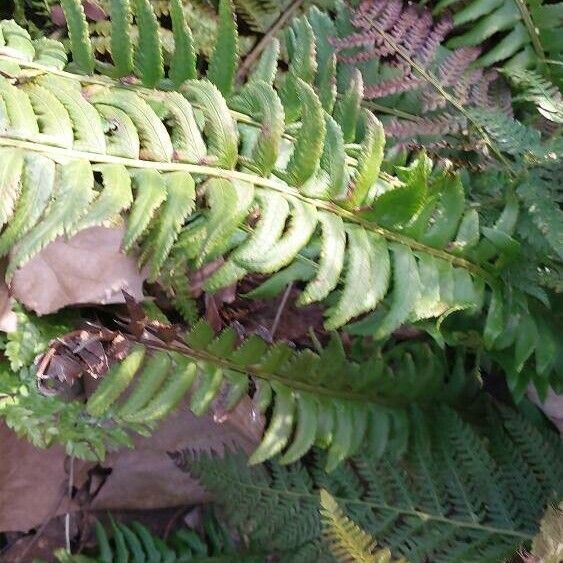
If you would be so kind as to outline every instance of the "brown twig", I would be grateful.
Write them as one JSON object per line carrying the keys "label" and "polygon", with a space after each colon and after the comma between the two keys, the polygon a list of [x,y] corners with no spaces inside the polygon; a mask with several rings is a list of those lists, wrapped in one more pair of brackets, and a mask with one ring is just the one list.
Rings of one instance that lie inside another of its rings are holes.
{"label": "brown twig", "polygon": [[247,55],[239,68],[237,75],[237,79],[239,82],[243,82],[250,69],[254,64],[265,48],[271,40],[284,25],[292,18],[296,11],[300,8],[304,1],[305,0],[294,0],[290,5],[280,16],[276,21],[267,31]]}
{"label": "brown twig", "polygon": [[293,281],[287,287],[284,293],[274,319],[270,333],[270,338],[273,340],[281,319],[281,316],[287,303],[289,297],[293,286]]}

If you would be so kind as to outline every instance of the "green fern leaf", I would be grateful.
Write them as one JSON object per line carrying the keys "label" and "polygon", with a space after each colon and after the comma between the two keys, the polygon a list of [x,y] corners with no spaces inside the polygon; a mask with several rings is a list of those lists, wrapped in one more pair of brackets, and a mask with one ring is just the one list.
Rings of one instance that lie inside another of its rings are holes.
{"label": "green fern leaf", "polygon": [[15,149],[2,149],[0,153],[0,194],[1,200],[0,211],[0,228],[11,218],[21,188],[20,179],[23,171],[24,155],[22,151]]}
{"label": "green fern leaf", "polygon": [[303,185],[316,171],[321,158],[326,131],[322,106],[319,99],[311,87],[298,78],[295,85],[302,108],[302,123],[289,163],[281,176],[290,184],[299,187]]}
{"label": "green fern leaf", "polygon": [[302,105],[297,84],[299,79],[308,85],[313,83],[317,71],[314,33],[311,26],[305,17],[294,20],[287,32],[287,43],[290,50],[290,57],[291,61],[284,85],[280,93],[280,97],[284,106],[287,121],[291,123],[297,120],[301,115]]}
{"label": "green fern leaf", "polygon": [[129,218],[127,229],[124,235],[122,245],[125,250],[129,250],[132,246],[143,234],[147,228],[157,210],[166,199],[167,191],[164,178],[154,170],[139,170],[132,177],[136,194]]}
{"label": "green fern leaf", "polygon": [[[31,229],[35,226],[47,207],[53,193],[55,184],[55,165],[53,161],[41,155],[35,154],[30,154],[25,156],[25,164],[21,181],[21,194],[15,207],[14,213],[10,218],[9,223],[0,236],[0,256],[6,255],[17,241]],[[10,165],[10,174],[14,172],[13,162],[10,164],[10,158],[3,148],[0,152],[0,163],[6,163]],[[6,180],[2,179],[0,183],[0,189],[4,206],[9,200],[9,196],[6,196]]]}
{"label": "green fern leaf", "polygon": [[248,82],[257,81],[262,81],[270,85],[273,85],[277,72],[277,68],[280,49],[280,43],[276,38],[272,38],[264,50],[255,68],[251,74]]}
{"label": "green fern leaf", "polygon": [[197,264],[202,265],[204,261],[212,259],[221,254],[229,244],[229,239],[245,218],[253,200],[254,190],[252,185],[240,182],[231,182],[220,179],[212,179],[207,183],[206,193],[209,200],[210,212],[207,228],[207,236],[200,249]]}
{"label": "green fern leaf", "polygon": [[144,366],[138,381],[131,394],[119,409],[118,416],[124,418],[140,411],[145,407],[158,391],[168,376],[169,371],[172,364],[170,355],[162,352],[158,352],[151,356]]}
{"label": "green fern leaf", "polygon": [[411,250],[394,242],[391,246],[393,253],[393,290],[390,297],[390,306],[388,311],[381,319],[376,315],[371,315],[364,320],[350,326],[349,331],[353,334],[370,334],[376,339],[384,339],[405,322],[414,308],[420,294],[420,279],[415,258]]}
{"label": "green fern leaf", "polygon": [[138,27],[139,33],[138,42],[135,53],[135,68],[143,84],[147,87],[151,88],[156,86],[164,77],[164,72],[162,48],[159,36],[159,28],[158,21],[149,1],[150,0],[134,0],[136,22]]}
{"label": "green fern leaf", "polygon": [[377,179],[383,158],[385,139],[383,127],[377,118],[369,112],[364,112],[366,130],[358,163],[357,171],[352,180],[351,186],[348,189],[349,195],[347,204],[351,207],[356,207],[362,205],[370,189]]}
{"label": "green fern leaf", "polygon": [[185,81],[197,78],[196,62],[196,55],[192,33],[186,22],[182,5],[181,0],[171,0],[170,7],[170,15],[172,22],[172,29],[174,36],[174,51],[170,63],[169,75],[173,85],[177,88]]}
{"label": "green fern leaf", "polygon": [[259,446],[253,453],[249,459],[249,464],[253,465],[261,463],[279,453],[286,445],[290,437],[292,429],[293,412],[295,407],[295,402],[291,391],[287,390],[282,386],[272,385],[276,392],[276,397],[272,419]]}
{"label": "green fern leaf", "polygon": [[[321,255],[318,272],[313,280],[309,282],[303,291],[297,304],[304,305],[323,300],[337,286],[344,263],[346,234],[343,221],[339,218],[322,211],[319,215],[319,221],[322,226],[322,244]],[[342,304],[342,310],[347,305]]]}
{"label": "green fern leaf", "polygon": [[[101,123],[95,108],[85,100],[79,88],[71,81],[53,76],[45,76],[38,79],[38,84],[54,95],[66,109],[72,126],[72,133],[74,140],[73,149],[97,153],[105,153],[106,143]],[[68,120],[63,120],[57,123],[52,123],[51,126],[68,127]]]}
{"label": "green fern leaf", "polygon": [[94,167],[94,172],[99,172],[102,176],[102,190],[97,196],[87,213],[77,224],[74,228],[76,232],[83,229],[101,224],[114,222],[121,212],[129,208],[133,200],[131,188],[131,181],[127,170],[124,166],[107,164]]}
{"label": "green fern leaf", "polygon": [[111,37],[111,53],[117,76],[120,77],[126,76],[132,73],[134,68],[134,51],[131,39],[131,9],[129,0],[110,0],[110,10],[112,30]]}
{"label": "green fern leaf", "polygon": [[289,227],[280,239],[257,259],[249,263],[239,258],[239,262],[257,272],[264,273],[271,273],[292,262],[296,255],[307,243],[313,234],[317,223],[317,212],[314,206],[292,197],[293,198],[287,198],[292,208]]}
{"label": "green fern leaf", "polygon": [[93,394],[89,398],[86,407],[88,413],[93,416],[101,416],[105,414],[112,405],[129,385],[141,365],[146,350],[141,346],[137,346],[127,357],[122,363],[116,364],[112,369],[104,378]]}
{"label": "green fern leaf", "polygon": [[68,27],[71,44],[71,48],[73,57],[73,61],[79,71],[85,74],[93,74],[94,70],[94,59],[91,44],[89,40],[89,36],[88,27],[82,3],[78,0],[61,0],[61,5],[63,9]]}
{"label": "green fern leaf", "polygon": [[194,209],[195,201],[195,184],[193,178],[186,172],[172,172],[164,176],[166,187],[166,200],[158,218],[144,246],[143,259],[148,263],[150,279],[155,279],[170,251],[184,222]]}
{"label": "green fern leaf", "polygon": [[237,161],[238,151],[238,134],[235,122],[228,109],[226,102],[217,88],[211,82],[205,81],[187,81],[185,88],[185,92],[188,99],[200,104],[207,121],[207,128],[209,153],[215,160],[214,164],[223,168],[233,169]]}
{"label": "green fern leaf", "polygon": [[274,89],[263,81],[254,80],[243,89],[240,94],[230,100],[230,106],[238,111],[242,111],[253,118],[261,121],[260,135],[256,139],[251,150],[251,155],[248,160],[248,165],[253,171],[267,178],[276,164],[284,131],[284,117],[282,104]]}
{"label": "green fern leaf", "polygon": [[347,143],[353,143],[356,139],[356,130],[361,102],[363,98],[363,81],[361,72],[357,69],[353,74],[349,85],[341,100],[337,102],[335,110],[335,118],[341,127],[343,132],[344,141]]}
{"label": "green fern leaf", "polygon": [[34,84],[29,84],[22,89],[27,95],[32,106],[40,133],[36,138],[42,140],[46,143],[67,148],[73,148],[74,139],[72,125],[69,115],[63,104],[59,100],[51,91],[41,86]]}
{"label": "green fern leaf", "polygon": [[208,78],[219,90],[224,96],[228,96],[232,92],[235,74],[238,64],[238,33],[232,0],[219,0],[219,25],[217,41],[209,63]]}
{"label": "green fern leaf", "polygon": [[372,310],[386,294],[390,275],[390,264],[387,246],[385,240],[372,233],[368,233],[362,227],[347,225],[346,230],[348,239],[349,257],[343,291],[337,304],[333,309],[328,311],[329,316],[325,323],[325,329],[332,330],[345,324],[351,319],[361,314]]}
{"label": "green fern leaf", "polygon": [[33,257],[46,245],[60,235],[72,233],[77,222],[85,213],[92,197],[94,181],[92,168],[88,161],[76,160],[61,166],[59,178],[54,199],[43,221],[35,225],[21,240],[11,259],[7,269],[6,278],[11,279],[15,270]]}

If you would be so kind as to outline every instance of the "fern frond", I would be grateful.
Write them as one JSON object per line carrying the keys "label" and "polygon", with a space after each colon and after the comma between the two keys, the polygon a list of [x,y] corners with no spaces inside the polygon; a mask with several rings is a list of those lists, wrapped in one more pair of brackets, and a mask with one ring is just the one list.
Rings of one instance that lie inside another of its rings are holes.
{"label": "fern frond", "polygon": [[[333,554],[339,562],[346,563],[350,562],[367,563],[376,563],[380,561],[392,561],[390,551],[385,548],[376,549],[377,543],[369,534],[365,532],[344,514],[333,497],[324,489],[320,490],[320,509],[324,534]],[[401,559],[393,561],[402,562],[406,561]]]}
{"label": "fern frond", "polygon": [[497,1],[485,3],[475,1],[463,4],[457,1],[441,0],[434,9],[434,14],[440,14],[446,9],[455,11],[453,19],[455,35],[448,41],[447,46],[453,48],[481,45],[490,38],[495,37],[489,50],[476,61],[476,66],[483,66],[501,62],[510,73],[513,68],[516,72],[530,68],[543,69],[546,58],[559,59],[561,55],[561,45],[553,39],[561,33],[561,5],[539,3],[529,6],[522,2],[505,2]]}
{"label": "fern frond", "polygon": [[[536,531],[536,525],[529,526],[527,518],[515,509],[513,495],[518,493],[518,482],[500,480],[500,476],[515,460],[507,460],[490,449],[486,433],[462,420],[449,409],[441,408],[426,413],[411,412],[417,430],[410,436],[408,451],[404,459],[398,461],[363,451],[328,475],[321,470],[325,457],[317,452],[304,464],[284,468],[272,463],[255,468],[247,467],[245,456],[228,454],[220,461],[206,454],[183,451],[173,455],[178,465],[199,479],[220,502],[232,524],[245,527],[256,545],[265,545],[281,554],[288,553],[288,558],[317,544],[322,534],[318,489],[325,489],[332,495],[347,517],[352,519],[368,534],[379,537],[391,551],[412,562],[461,560],[467,562],[498,561],[510,557],[523,542],[530,541]],[[561,482],[554,488],[542,486],[538,499],[528,499],[529,510],[542,510],[543,504],[561,492]],[[555,439],[548,451],[560,456],[561,444]],[[311,549],[313,555],[303,561],[330,560]],[[510,436],[504,433],[500,445],[513,447]],[[528,430],[533,425],[520,415],[514,414]],[[540,433],[550,443],[549,430]],[[524,476],[528,467],[518,465]]]}
{"label": "fern frond", "polygon": [[559,89],[538,73],[530,70],[514,68],[507,68],[503,72],[517,88],[523,90],[519,98],[530,101],[534,103],[539,113],[548,120],[559,124],[563,124],[563,98]]}
{"label": "fern frond", "polygon": [[[205,321],[199,320],[184,338],[164,345],[153,339],[142,339],[132,347],[126,358],[114,363],[96,390],[86,402],[85,411],[92,422],[105,423],[113,420],[121,430],[146,431],[183,403],[190,394],[189,407],[198,417],[212,409],[217,401],[223,400],[226,409],[233,409],[253,386],[256,405],[262,411],[273,408],[272,417],[260,444],[249,460],[254,465],[283,452],[282,464],[291,463],[303,456],[317,443],[328,449],[327,469],[332,471],[342,460],[359,451],[372,423],[389,429],[384,441],[376,445],[383,450],[388,439],[389,454],[397,454],[392,448],[403,448],[410,429],[404,406],[413,401],[422,403],[442,397],[446,401],[456,400],[460,393],[471,393],[472,381],[456,368],[451,373],[445,355],[427,345],[402,344],[359,363],[347,361],[341,341],[335,337],[323,353],[315,354],[309,350],[293,351],[285,342],[271,345],[254,335],[240,343],[232,327],[216,335]],[[322,421],[326,416],[333,420],[328,437]]]}
{"label": "fern frond", "polygon": [[[429,9],[395,0],[388,2],[380,0],[370,3],[361,3],[351,14],[350,20],[355,30],[350,36],[344,29],[340,36],[332,41],[342,62],[347,74],[353,69],[360,69],[365,79],[365,98],[378,100],[377,110],[388,107],[391,114],[395,113],[399,115],[385,124],[387,133],[411,143],[414,135],[431,135],[440,138],[452,132],[460,133],[469,117],[464,107],[482,106],[493,109],[499,106],[487,97],[496,84],[496,73],[475,69],[474,64],[480,52],[478,47],[465,47],[449,51],[440,46],[452,26],[451,18],[447,14],[440,19],[434,20]],[[404,107],[410,115],[425,114],[422,119],[405,119],[399,110]]]}
{"label": "fern frond", "polygon": [[230,558],[245,563],[258,563],[263,560],[264,554],[254,553],[245,546],[236,546],[230,536],[230,531],[220,523],[211,510],[205,510],[203,517],[203,530],[199,533],[192,529],[184,527],[174,532],[168,540],[164,541],[138,522],[134,522],[128,525],[115,521],[110,515],[110,525],[107,530],[98,520],[95,527],[97,544],[96,550],[87,550],[90,555],[73,555],[62,549],[55,552],[55,556],[60,563],[86,563],[90,561],[105,561],[120,558],[137,562],[146,561],[200,561],[204,558],[227,562]]}
{"label": "fern frond", "polygon": [[540,523],[540,531],[534,539],[532,546],[532,555],[542,563],[556,563],[563,558],[563,501],[557,506],[549,506],[546,511]]}

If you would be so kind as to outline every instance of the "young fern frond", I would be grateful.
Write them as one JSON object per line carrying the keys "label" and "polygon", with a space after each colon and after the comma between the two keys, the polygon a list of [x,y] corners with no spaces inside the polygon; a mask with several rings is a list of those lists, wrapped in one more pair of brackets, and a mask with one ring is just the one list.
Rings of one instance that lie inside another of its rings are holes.
{"label": "young fern frond", "polygon": [[534,558],[534,561],[538,560],[542,563],[556,563],[563,558],[563,502],[560,502],[558,506],[548,506],[548,507],[540,523],[540,530],[538,534],[534,539],[531,553]]}
{"label": "young fern frond", "polygon": [[[44,57],[44,52],[23,33],[16,36],[13,22],[1,23],[5,40],[12,56],[2,54],[0,63],[7,66],[9,78],[0,78],[0,96],[6,111],[1,113],[2,223],[15,223],[1,234],[0,246],[6,253],[16,246],[8,265],[7,278],[57,236],[74,234],[86,225],[110,223],[122,216],[127,226],[123,248],[141,247],[141,263],[148,265],[151,278],[155,280],[179,233],[194,235],[190,265],[198,267],[222,255],[227,262],[208,279],[204,290],[213,291],[232,284],[252,272],[273,275],[268,283],[282,287],[296,278],[306,283],[300,303],[326,302],[326,327],[333,330],[366,313],[371,314],[350,329],[384,340],[405,322],[444,317],[455,311],[466,311],[470,317],[497,304],[486,299],[485,287],[505,291],[496,269],[516,255],[519,245],[512,239],[518,207],[511,199],[497,224],[482,229],[482,240],[475,220],[469,233],[464,214],[465,198],[459,179],[449,173],[432,172],[432,163],[423,154],[395,177],[380,172],[384,139],[380,122],[370,114],[359,113],[360,96],[355,95],[335,109],[336,120],[327,113],[313,87],[318,64],[312,27],[304,17],[293,23],[294,56],[278,95],[271,85],[254,79],[227,101],[215,85],[206,79],[186,81],[174,92],[118,83],[102,76],[87,77],[60,71],[60,61]],[[138,9],[145,11],[147,48],[143,55],[159,67],[159,50],[147,5],[140,3]],[[507,326],[505,316],[495,310],[485,325],[485,344],[494,350],[494,340]],[[140,78],[153,84],[162,73],[136,57]],[[53,112],[47,112],[34,88],[48,89]],[[232,79],[232,64],[226,69],[213,78],[224,87]],[[528,315],[527,301],[519,294],[513,307],[518,315]],[[27,67],[42,71],[38,77],[17,80]],[[46,195],[33,201],[26,194],[38,192]],[[544,342],[535,340],[533,349],[539,354]],[[306,257],[307,271],[294,266]],[[521,373],[525,362],[517,361],[515,371]],[[172,84],[166,79],[158,82],[164,89]],[[195,201],[196,181],[202,198]],[[45,206],[52,192],[55,196],[53,204]],[[180,14],[176,24],[185,31]],[[250,222],[250,210],[259,221]],[[120,194],[114,185],[119,177]]]}
{"label": "young fern frond", "polygon": [[333,497],[324,489],[320,490],[320,510],[323,527],[323,534],[329,544],[331,551],[339,563],[376,563],[384,561],[401,563],[405,563],[404,559],[392,560],[390,551],[386,548],[380,548],[376,549],[377,541],[346,516]]}

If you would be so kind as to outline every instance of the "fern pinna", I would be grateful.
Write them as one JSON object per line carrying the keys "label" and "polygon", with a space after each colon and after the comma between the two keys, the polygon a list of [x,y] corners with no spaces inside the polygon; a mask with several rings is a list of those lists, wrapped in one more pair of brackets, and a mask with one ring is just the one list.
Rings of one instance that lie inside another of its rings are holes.
{"label": "fern pinna", "polygon": [[366,449],[328,475],[324,470],[324,455],[316,451],[302,464],[285,468],[273,462],[249,469],[244,454],[229,454],[220,460],[208,454],[185,451],[173,453],[176,463],[197,478],[215,495],[229,522],[250,538],[255,547],[266,546],[275,552],[283,562],[333,561],[324,541],[319,508],[319,492],[328,491],[346,514],[365,532],[377,538],[395,555],[414,563],[426,561],[492,563],[510,558],[522,544],[530,542],[536,532],[545,505],[556,501],[562,493],[561,444],[558,438],[520,415],[501,407],[485,403],[479,411],[485,424],[472,426],[445,406],[423,414],[415,410],[410,413],[418,428],[411,437],[407,455],[400,461],[392,461]]}
{"label": "fern pinna", "polygon": [[[293,22],[288,41],[291,62],[277,89],[272,85],[277,72],[277,42],[272,42],[247,84],[235,89],[237,31],[228,0],[222,2],[223,37],[210,59],[208,76],[214,80],[198,79],[193,43],[178,0],[171,2],[170,11],[178,49],[165,65],[155,15],[147,0],[112,2],[112,61],[96,62],[80,1],[64,0],[73,60],[67,71],[64,47],[52,40],[32,41],[26,31],[10,20],[2,22],[0,95],[2,192],[1,224],[9,223],[0,236],[1,252],[10,254],[7,278],[58,235],[68,236],[91,225],[125,222],[124,249],[140,248],[140,259],[155,280],[173,247],[183,255],[185,263],[196,267],[222,256],[226,262],[205,284],[209,292],[234,283],[250,272],[272,276],[255,296],[294,281],[302,287],[299,304],[321,302],[326,312],[325,328],[334,330],[367,313],[347,331],[383,341],[405,322],[418,322],[443,342],[439,330],[452,317],[460,317],[508,374],[511,387],[520,395],[530,378],[530,365],[535,361],[537,376],[549,385],[558,352],[544,305],[530,301],[523,291],[507,285],[501,275],[503,267],[517,256],[518,244],[513,238],[519,203],[510,194],[497,221],[480,228],[478,212],[468,207],[459,175],[435,169],[424,153],[393,176],[381,171],[384,140],[382,126],[372,114],[361,110],[362,82],[356,76],[346,96],[337,102],[334,81],[334,57],[326,43],[316,44],[313,28],[321,29],[328,23],[319,11]],[[135,48],[127,35],[132,9],[140,34]],[[516,335],[514,320],[525,319]]]}
{"label": "fern pinna", "polygon": [[[339,563],[376,563],[382,561],[392,562],[391,554],[388,548],[377,548],[377,541],[365,532],[344,514],[333,497],[325,489],[320,490],[320,510],[323,523],[323,531],[332,553]],[[397,563],[405,563],[405,560],[396,560]]]}

